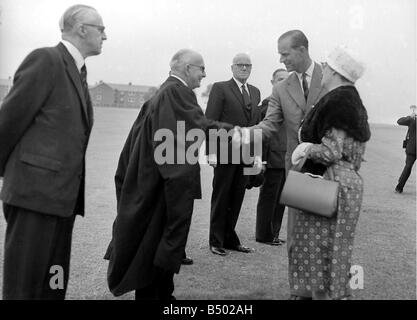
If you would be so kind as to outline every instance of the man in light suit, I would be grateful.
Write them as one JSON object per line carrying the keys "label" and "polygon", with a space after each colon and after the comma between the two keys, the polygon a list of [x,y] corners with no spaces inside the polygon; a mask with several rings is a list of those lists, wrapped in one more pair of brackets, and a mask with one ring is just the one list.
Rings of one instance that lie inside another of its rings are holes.
{"label": "man in light suit", "polygon": [[[217,147],[217,153],[213,152],[208,144],[208,162],[214,166],[213,189],[211,201],[211,208],[209,242],[211,252],[222,256],[226,255],[226,249],[247,253],[253,250],[241,244],[235,229],[244,196],[247,177],[243,175],[244,163],[232,164],[232,151],[230,144],[226,148]],[[252,68],[251,59],[247,54],[241,53],[234,57],[231,68],[234,77],[227,81],[214,83],[210,93],[206,110],[206,118],[228,123],[241,127],[247,127],[256,124],[260,118],[258,107],[260,100],[260,91],[255,87],[246,83]],[[222,163],[222,156],[219,151],[227,150],[227,163]]]}
{"label": "man in light suit", "polygon": [[[320,65],[311,60],[309,53],[309,46],[308,41],[304,33],[298,30],[291,30],[281,35],[278,40],[278,51],[280,55],[280,62],[284,64],[288,72],[293,72],[287,79],[274,85],[272,95],[270,100],[265,118],[257,125],[250,129],[262,129],[263,134],[269,139],[274,131],[275,133],[285,123],[287,138],[287,150],[285,158],[287,173],[291,166],[291,157],[292,153],[298,144],[298,130],[302,121],[313,105],[323,93],[321,87],[322,70]],[[292,235],[293,219],[292,209],[289,208],[287,230],[287,247],[289,252],[292,249],[293,243]],[[308,297],[312,294],[306,293],[292,292],[292,297],[297,298]]]}
{"label": "man in light suit", "polygon": [[65,299],[69,271],[72,231],[76,214],[84,215],[85,165],[85,154],[93,122],[93,111],[86,81],[86,69],[84,61],[87,57],[100,54],[103,42],[106,38],[102,18],[94,8],[83,5],[76,5],[67,9],[60,20],[62,40],[57,46],[38,49],[30,53],[21,64],[15,74],[13,86],[0,109],[0,177],[4,177],[3,186],[0,197],[3,202],[3,210],[7,225],[5,241],[3,280],[3,299]]}

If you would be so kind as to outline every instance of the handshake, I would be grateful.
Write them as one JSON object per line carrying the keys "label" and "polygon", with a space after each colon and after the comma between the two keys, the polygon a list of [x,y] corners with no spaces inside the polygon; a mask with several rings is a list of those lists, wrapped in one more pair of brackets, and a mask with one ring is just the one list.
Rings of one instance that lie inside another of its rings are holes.
{"label": "handshake", "polygon": [[[251,139],[251,129],[247,127],[243,127],[235,126],[233,129],[232,138],[232,142],[231,140],[233,150],[239,149],[243,146],[245,150],[245,146],[249,151],[249,145],[253,142],[254,138]],[[250,162],[252,162],[252,168],[254,173],[248,173],[249,175],[258,174],[262,171],[265,171],[265,166],[266,162],[263,162],[261,154],[263,149],[259,149],[261,150],[257,154],[255,150],[255,155]],[[207,160],[209,165],[213,167],[216,167],[218,163],[217,154],[208,154]],[[244,161],[244,163],[249,164]]]}

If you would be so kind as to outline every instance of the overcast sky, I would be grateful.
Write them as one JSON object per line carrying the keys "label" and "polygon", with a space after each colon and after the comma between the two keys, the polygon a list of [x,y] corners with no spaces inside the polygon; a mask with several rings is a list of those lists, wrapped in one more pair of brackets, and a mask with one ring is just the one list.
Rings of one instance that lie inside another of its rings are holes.
{"label": "overcast sky", "polygon": [[205,60],[207,75],[197,93],[201,93],[209,83],[231,79],[230,64],[235,53],[246,52],[252,57],[253,69],[249,82],[261,89],[262,99],[271,93],[270,81],[272,72],[280,65],[277,50],[277,39],[283,32],[293,29],[301,29],[309,39],[311,57],[318,62],[323,61],[325,54],[338,44],[346,44],[360,56],[367,66],[366,72],[357,85],[372,122],[395,123],[397,118],[409,113],[409,106],[416,103],[416,0],[205,0],[120,0],[116,1],[98,0],[75,1],[67,0],[0,0],[0,78],[12,77],[18,66],[29,52],[38,47],[56,45],[60,39],[58,20],[67,7],[79,2],[95,7],[103,17],[108,40],[104,42],[102,55],[87,58],[90,85],[100,80],[117,83],[129,83],[144,85],[160,85],[169,72],[169,61],[174,53],[181,48],[191,48],[201,53]]}

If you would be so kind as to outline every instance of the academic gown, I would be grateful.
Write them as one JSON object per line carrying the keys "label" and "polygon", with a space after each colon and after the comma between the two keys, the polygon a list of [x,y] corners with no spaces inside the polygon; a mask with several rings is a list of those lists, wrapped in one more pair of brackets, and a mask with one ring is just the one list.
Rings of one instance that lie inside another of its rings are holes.
{"label": "academic gown", "polygon": [[[178,121],[184,121],[186,134],[192,129],[201,129],[205,132],[212,128],[233,129],[232,125],[206,119],[198,104],[194,92],[174,77],[169,77],[152,99],[145,103],[131,129],[121,154],[115,178],[117,203],[117,216],[113,225],[113,236],[104,258],[109,260],[108,273],[108,284],[112,293],[117,296],[136,289],[144,288],[150,284],[154,276],[155,266],[173,273],[179,272],[189,230],[194,199],[201,199],[200,167],[198,163],[179,164],[176,152],[186,152],[192,145],[199,146],[202,141],[185,141],[177,128]],[[155,133],[160,129],[169,129],[175,136],[175,164],[159,164],[155,161],[154,154],[163,141],[154,141]]]}

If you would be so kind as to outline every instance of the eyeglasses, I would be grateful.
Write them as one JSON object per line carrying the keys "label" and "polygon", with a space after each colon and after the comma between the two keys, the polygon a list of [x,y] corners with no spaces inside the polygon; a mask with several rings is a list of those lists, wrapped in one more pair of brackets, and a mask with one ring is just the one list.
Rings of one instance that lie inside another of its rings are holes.
{"label": "eyeglasses", "polygon": [[205,71],[205,66],[201,66],[193,64],[189,64],[189,65],[197,67],[201,70],[200,71],[204,73]]}
{"label": "eyeglasses", "polygon": [[233,64],[240,68],[246,67],[247,68],[251,68],[252,66],[252,64]]}
{"label": "eyeglasses", "polygon": [[104,33],[105,29],[105,27],[103,26],[92,24],[86,23],[82,23],[82,25],[94,27],[102,34]]}

